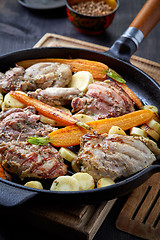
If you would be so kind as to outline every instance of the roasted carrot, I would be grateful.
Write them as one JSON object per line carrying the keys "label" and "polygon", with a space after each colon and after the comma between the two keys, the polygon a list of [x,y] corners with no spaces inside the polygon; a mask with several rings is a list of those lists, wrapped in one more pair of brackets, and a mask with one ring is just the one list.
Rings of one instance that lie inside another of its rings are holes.
{"label": "roasted carrot", "polygon": [[10,95],[18,100],[28,106],[34,106],[37,111],[45,116],[55,120],[56,121],[65,125],[66,126],[76,124],[82,127],[90,128],[85,124],[80,123],[78,120],[66,112],[62,110],[46,104],[36,99],[32,98],[28,96],[22,92],[18,91],[12,91],[11,90]]}
{"label": "roasted carrot", "polygon": [[49,136],[44,138],[40,138],[32,137],[28,139],[28,142],[32,144],[41,145],[45,145],[49,142],[51,142],[54,146],[59,147],[67,147],[77,145],[80,143],[80,138],[85,134],[90,133],[94,133],[94,132],[99,134],[108,133],[108,132],[112,126],[117,126],[121,127],[124,131],[129,129],[135,126],[137,126],[145,123],[152,119],[154,113],[149,110],[139,110],[134,112],[126,114],[125,115],[114,118],[104,119],[86,123],[92,128],[90,130],[79,128],[75,125],[59,129],[49,134]]}
{"label": "roasted carrot", "polygon": [[122,88],[128,95],[132,100],[136,106],[140,109],[144,106],[143,105],[141,101],[140,100],[132,90],[124,83],[118,83]]}
{"label": "roasted carrot", "polygon": [[[134,112],[133,112],[119,117],[106,119],[99,120],[88,123],[87,124],[91,127],[92,127],[94,131],[99,134],[108,133],[109,129],[113,126],[115,125],[121,127],[124,131],[136,126],[140,125],[152,119],[154,113],[149,110],[139,110]],[[59,129],[49,134],[49,138],[51,139],[51,142],[54,146],[59,147],[63,146],[64,147],[72,146],[77,145],[80,143],[80,137],[87,133],[92,132],[85,129],[81,129],[76,126],[70,126],[65,128]]]}
{"label": "roasted carrot", "polygon": [[93,61],[84,59],[58,59],[50,58],[46,58],[44,59],[39,59],[27,60],[19,62],[17,64],[25,68],[27,68],[34,64],[41,62],[57,62],[62,64],[62,63],[70,65],[72,73],[73,72],[84,71],[88,71],[92,74],[94,79],[97,80],[103,81],[108,78],[106,77],[108,76],[112,78],[116,81],[123,83],[126,81],[119,75],[105,64],[97,61]]}
{"label": "roasted carrot", "polygon": [[1,162],[0,164],[0,178],[6,179],[6,176],[3,168]]}

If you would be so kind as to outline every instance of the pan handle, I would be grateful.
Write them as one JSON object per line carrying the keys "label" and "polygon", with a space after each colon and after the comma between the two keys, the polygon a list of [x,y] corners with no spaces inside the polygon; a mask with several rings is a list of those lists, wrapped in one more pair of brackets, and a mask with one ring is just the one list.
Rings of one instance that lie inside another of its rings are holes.
{"label": "pan handle", "polygon": [[143,40],[155,26],[160,20],[160,0],[148,0],[144,5],[138,14],[127,29],[116,42],[115,42],[107,53],[108,54],[115,57],[123,60],[129,62],[130,58],[137,49]]}
{"label": "pan handle", "polygon": [[9,207],[13,207],[19,205],[28,200],[31,198],[35,197],[36,194],[37,196],[37,192],[35,191],[31,191],[24,189],[15,187],[9,184],[3,183],[5,182],[0,182],[0,206]]}
{"label": "pan handle", "polygon": [[130,25],[130,27],[134,27],[138,29],[143,33],[144,37],[144,39],[155,26],[160,20],[160,1],[158,0],[148,0],[144,6],[140,11],[136,17]]}

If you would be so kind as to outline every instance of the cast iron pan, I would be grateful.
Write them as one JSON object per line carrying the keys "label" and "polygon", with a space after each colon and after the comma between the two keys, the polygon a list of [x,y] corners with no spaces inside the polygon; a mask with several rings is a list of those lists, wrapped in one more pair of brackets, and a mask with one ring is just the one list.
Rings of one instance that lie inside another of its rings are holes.
{"label": "cast iron pan", "polygon": [[[72,48],[50,48],[30,49],[24,50],[9,54],[0,57],[0,71],[4,72],[15,65],[15,63],[22,60],[42,58],[80,58],[100,61],[106,64],[123,76],[130,88],[134,91],[144,104],[156,105],[160,110],[160,104],[159,100],[160,94],[160,86],[149,76],[134,66],[131,65],[129,61],[131,56],[136,50],[142,40],[149,32],[159,20],[160,5],[158,0],[149,0],[145,5],[127,30],[113,45],[107,53],[100,53],[92,51]],[[39,190],[26,187],[16,183],[1,179],[0,180],[0,205],[10,207],[18,205],[30,199],[42,200],[46,202],[50,200],[54,203],[58,202],[59,203],[94,203],[98,201],[104,201],[112,199],[128,193],[132,190],[137,187],[150,177],[153,174],[160,171],[160,167],[158,160],[155,164],[128,178],[108,187],[84,191],[70,192],[55,192],[47,190]]]}

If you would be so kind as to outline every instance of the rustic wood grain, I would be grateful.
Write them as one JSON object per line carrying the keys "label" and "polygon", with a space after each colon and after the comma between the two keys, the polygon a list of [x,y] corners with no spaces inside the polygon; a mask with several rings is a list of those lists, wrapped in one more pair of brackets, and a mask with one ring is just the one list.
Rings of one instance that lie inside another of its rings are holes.
{"label": "rustic wood grain", "polygon": [[152,240],[159,240],[160,238],[160,180],[159,182],[160,177],[160,173],[156,173],[151,177],[142,185],[136,189],[132,192],[120,213],[117,219],[116,223],[116,227],[121,230],[145,239]]}
{"label": "rustic wood grain", "polygon": [[36,229],[42,229],[46,232],[51,234],[53,239],[57,239],[57,235],[60,239],[81,240],[92,240],[115,202],[115,200],[110,200],[110,201],[92,205],[74,205],[73,202],[71,206],[65,204],[63,205],[53,204],[55,203],[42,204],[42,202],[35,202],[33,201],[24,205],[14,208],[10,209],[9,211],[5,209],[0,209],[1,215],[5,214],[6,217],[11,218],[8,216],[13,216],[16,218],[16,222],[18,221],[22,223],[26,221]]}

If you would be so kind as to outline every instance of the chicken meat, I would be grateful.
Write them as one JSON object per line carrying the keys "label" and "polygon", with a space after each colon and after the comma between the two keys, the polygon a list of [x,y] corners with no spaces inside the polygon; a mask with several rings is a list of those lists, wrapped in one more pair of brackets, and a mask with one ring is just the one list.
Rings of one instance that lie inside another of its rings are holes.
{"label": "chicken meat", "polygon": [[23,67],[17,65],[16,67],[12,68],[5,73],[6,74],[1,73],[0,76],[0,92],[6,93],[12,90],[29,91],[33,91],[39,88],[44,89],[48,87],[64,87],[68,85],[71,80],[72,76],[72,73],[69,65],[56,63],[46,62],[42,62],[44,63],[38,63],[31,66],[25,70]]}
{"label": "chicken meat", "polygon": [[6,93],[12,90],[17,90],[26,91],[28,86],[29,82],[24,80],[24,76],[25,70],[24,68],[20,66],[15,66],[17,67],[12,68],[9,70],[4,74],[2,75],[1,73],[0,82],[0,92],[5,93]]}
{"label": "chicken meat", "polygon": [[51,132],[57,129],[53,127],[52,127],[48,124],[44,124],[39,121],[41,115],[37,115],[34,107],[28,107],[24,109],[17,108],[13,108],[1,113],[0,116],[0,143],[4,142],[2,141],[8,142],[14,140],[20,141],[24,141],[30,136],[37,136],[41,137],[46,136]]}
{"label": "chicken meat", "polygon": [[71,80],[72,76],[72,73],[69,65],[57,63],[47,62],[43,62],[41,63],[37,63],[31,66],[25,70],[24,78],[25,80],[30,82],[30,86],[29,86],[28,90],[35,90],[38,88],[44,89],[50,87],[64,87],[68,85]]}
{"label": "chicken meat", "polygon": [[63,162],[63,160],[56,149],[50,144],[46,146],[31,145],[27,141],[28,137],[32,136],[33,137],[44,137],[48,136],[48,134],[57,129],[47,124],[44,124],[39,121],[41,115],[37,115],[35,108],[31,107],[24,108],[26,109],[14,108],[10,109],[0,114],[0,160],[6,172],[12,175],[15,175],[22,179],[25,177],[42,178],[54,178],[66,174],[67,170],[67,166]]}
{"label": "chicken meat", "polygon": [[135,173],[140,171],[145,168],[151,165],[156,159],[155,155],[160,155],[160,150],[155,142],[151,140],[136,137],[120,135],[116,134],[108,135],[105,134],[101,135],[91,135],[87,134],[82,137],[80,147],[79,153],[77,158],[73,160],[72,165],[74,170],[77,171],[86,172],[93,176],[96,181],[103,177],[108,177],[114,180],[121,177],[128,177]]}
{"label": "chicken meat", "polygon": [[43,90],[42,89],[38,89],[34,92],[28,92],[28,96],[35,98],[49,105],[54,106],[61,106],[66,105],[70,103],[71,103],[72,99],[76,97],[80,97],[83,96],[83,92],[82,92],[77,88],[55,88],[51,87]]}
{"label": "chicken meat", "polygon": [[28,177],[44,179],[52,179],[62,175],[65,175],[67,172],[67,165],[65,165],[62,158],[59,153],[53,146],[49,144],[46,146],[31,145],[31,144],[22,141],[20,142],[14,140],[10,142],[3,142],[0,146],[0,162],[2,162],[2,165],[6,171],[18,177],[22,180],[23,178]]}
{"label": "chicken meat", "polygon": [[88,90],[86,94],[83,98],[79,98],[79,97],[73,99],[71,104],[73,109],[72,112],[84,113],[84,114],[92,116],[94,120],[102,119],[104,118],[115,117],[129,113],[135,110],[134,105],[131,99],[130,98],[123,90],[119,85],[112,81],[107,80],[109,81],[101,82],[97,82],[93,83],[88,86]]}

